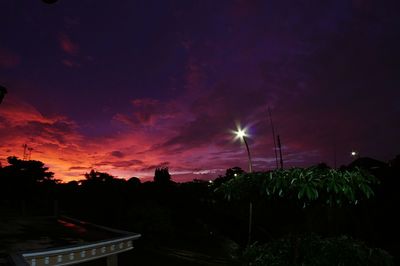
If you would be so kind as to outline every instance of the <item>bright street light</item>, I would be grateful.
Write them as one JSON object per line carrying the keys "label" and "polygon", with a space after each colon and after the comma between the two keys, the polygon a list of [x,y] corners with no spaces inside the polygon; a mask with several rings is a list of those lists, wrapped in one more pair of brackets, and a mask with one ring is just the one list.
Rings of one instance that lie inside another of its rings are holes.
{"label": "bright street light", "polygon": [[[237,131],[233,131],[233,132],[236,136],[235,135],[235,140],[239,139],[243,141],[245,143],[248,157],[249,169],[249,173],[252,173],[252,164],[250,152],[249,147],[247,142],[246,137],[248,137],[246,128],[243,128],[243,129],[239,126],[237,126]],[[251,243],[252,228],[253,210],[253,205],[251,200],[249,203],[249,214],[248,233],[248,245],[252,244]]]}
{"label": "bright street light", "polygon": [[353,150],[351,153],[351,156],[354,157],[359,157],[359,153],[358,152]]}
{"label": "bright street light", "polygon": [[252,173],[252,165],[251,156],[248,144],[246,138],[248,136],[246,128],[243,128],[243,129],[239,126],[238,126],[236,131],[233,131],[233,132],[236,136],[235,135],[235,140],[239,139],[242,140],[245,144],[248,156],[249,170],[250,173]]}
{"label": "bright street light", "polygon": [[236,133],[237,137],[241,139],[245,137],[246,137],[246,130],[244,129],[238,129],[238,131],[236,131]]}

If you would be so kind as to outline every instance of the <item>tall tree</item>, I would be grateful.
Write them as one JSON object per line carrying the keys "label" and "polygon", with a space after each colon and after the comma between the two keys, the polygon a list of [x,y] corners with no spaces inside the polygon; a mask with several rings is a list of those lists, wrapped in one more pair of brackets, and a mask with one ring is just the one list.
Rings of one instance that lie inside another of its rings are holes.
{"label": "tall tree", "polygon": [[172,183],[171,182],[171,176],[169,172],[168,167],[164,167],[162,168],[157,168],[155,169],[154,180],[155,183],[164,184]]}
{"label": "tall tree", "polygon": [[48,167],[45,167],[43,162],[34,160],[21,160],[14,156],[7,158],[9,165],[1,168],[1,176],[4,178],[2,182],[7,181],[13,183],[18,183],[21,185],[25,184],[32,185],[39,183],[48,182],[55,182],[54,177],[54,173],[48,171]]}

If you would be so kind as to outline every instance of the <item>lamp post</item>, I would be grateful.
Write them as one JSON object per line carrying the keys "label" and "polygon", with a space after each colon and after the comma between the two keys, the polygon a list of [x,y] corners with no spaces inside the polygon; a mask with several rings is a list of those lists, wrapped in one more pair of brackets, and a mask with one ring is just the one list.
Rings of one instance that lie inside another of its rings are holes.
{"label": "lamp post", "polygon": [[236,132],[235,130],[234,132],[236,135],[235,139],[238,139],[243,140],[243,141],[245,144],[247,152],[248,157],[249,173],[252,173],[252,163],[251,156],[248,144],[246,138],[247,136],[248,138],[247,132],[246,134],[246,129],[241,129],[239,126]]}
{"label": "lamp post", "polygon": [[[233,132],[236,134],[235,140],[236,139],[238,139],[243,140],[243,141],[245,144],[247,152],[248,157],[249,173],[252,173],[252,163],[251,156],[248,144],[246,138],[248,136],[246,132],[246,128],[242,129],[238,126],[237,129],[238,130]],[[249,206],[249,214],[248,233],[248,247],[251,243],[252,227],[253,205],[252,202],[250,199]]]}

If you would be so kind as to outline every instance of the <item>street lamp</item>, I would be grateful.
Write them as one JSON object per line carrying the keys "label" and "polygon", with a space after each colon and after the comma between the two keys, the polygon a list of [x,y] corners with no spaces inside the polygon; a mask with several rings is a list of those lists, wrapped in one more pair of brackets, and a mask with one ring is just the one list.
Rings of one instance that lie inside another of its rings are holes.
{"label": "street lamp", "polygon": [[[248,158],[249,169],[249,173],[252,173],[252,163],[251,156],[248,144],[246,138],[247,137],[248,137],[246,130],[246,128],[243,128],[243,129],[239,126],[237,126],[237,130],[232,132],[236,135],[235,140],[238,139],[243,140],[243,141],[245,144],[247,152]],[[250,199],[249,206],[249,214],[248,233],[248,245],[252,244],[251,243],[252,227],[253,207],[252,201]]]}
{"label": "street lamp", "polygon": [[246,138],[247,137],[248,137],[246,130],[246,128],[243,129],[238,126],[237,131],[234,131],[235,135],[236,135],[235,140],[238,139],[239,139],[245,143],[246,148],[248,156],[249,172],[252,173],[252,163],[251,156],[248,144]]}
{"label": "street lamp", "polygon": [[359,153],[357,151],[353,150],[351,153],[351,156],[355,158],[358,158],[359,157]]}

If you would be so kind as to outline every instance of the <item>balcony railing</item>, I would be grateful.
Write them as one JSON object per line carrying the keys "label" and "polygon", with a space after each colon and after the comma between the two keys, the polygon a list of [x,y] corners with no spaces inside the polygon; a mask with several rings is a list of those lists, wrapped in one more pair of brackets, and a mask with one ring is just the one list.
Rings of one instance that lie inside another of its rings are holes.
{"label": "balcony railing", "polygon": [[133,249],[133,240],[139,239],[142,235],[124,231],[118,230],[85,222],[67,217],[63,217],[61,218],[80,225],[89,226],[99,229],[119,234],[121,236],[94,242],[46,249],[22,252],[10,255],[12,262],[17,266],[35,266],[64,265],[71,265],[107,257],[107,266],[117,266],[117,254]]}

